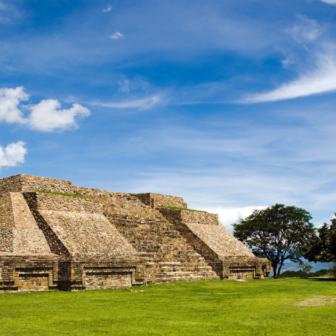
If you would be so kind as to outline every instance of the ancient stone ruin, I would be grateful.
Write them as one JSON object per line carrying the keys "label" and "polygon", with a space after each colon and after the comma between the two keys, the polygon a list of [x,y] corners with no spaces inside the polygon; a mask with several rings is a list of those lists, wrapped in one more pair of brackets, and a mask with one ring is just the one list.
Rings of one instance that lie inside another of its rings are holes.
{"label": "ancient stone ruin", "polygon": [[242,243],[235,239],[219,221],[216,214],[188,210],[187,205],[181,197],[177,197],[151,193],[133,194],[78,187],[74,186],[68,181],[24,175],[17,175],[11,177],[0,179],[0,292],[15,292],[38,291],[56,289],[69,291],[74,290],[118,288],[148,283],[159,283],[173,281],[189,281],[215,279],[250,279],[267,277],[271,266],[269,260],[256,258]]}

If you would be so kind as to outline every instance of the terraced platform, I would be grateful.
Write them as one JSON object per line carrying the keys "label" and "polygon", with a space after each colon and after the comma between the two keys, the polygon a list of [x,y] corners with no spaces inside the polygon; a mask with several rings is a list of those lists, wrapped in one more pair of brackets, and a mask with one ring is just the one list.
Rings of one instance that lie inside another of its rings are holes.
{"label": "terraced platform", "polygon": [[0,292],[18,292],[48,290],[54,289],[69,290],[99,289],[128,287],[146,283],[160,283],[172,281],[193,281],[210,279],[257,278],[267,276],[270,270],[270,261],[257,258],[240,242],[235,239],[218,220],[218,215],[188,210],[187,205],[181,197],[177,197],[152,193],[134,194],[116,192],[72,186],[72,182],[25,175],[17,175],[0,180]]}

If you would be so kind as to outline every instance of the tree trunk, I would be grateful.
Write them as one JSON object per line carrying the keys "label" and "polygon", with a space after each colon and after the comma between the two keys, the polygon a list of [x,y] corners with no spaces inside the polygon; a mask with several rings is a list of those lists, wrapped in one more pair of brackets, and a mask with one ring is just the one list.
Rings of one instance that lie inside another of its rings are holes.
{"label": "tree trunk", "polygon": [[278,278],[277,267],[278,264],[272,264],[273,272],[273,278],[276,279]]}
{"label": "tree trunk", "polygon": [[279,276],[283,265],[283,261],[281,261],[279,266],[278,270],[277,279],[278,277]]}

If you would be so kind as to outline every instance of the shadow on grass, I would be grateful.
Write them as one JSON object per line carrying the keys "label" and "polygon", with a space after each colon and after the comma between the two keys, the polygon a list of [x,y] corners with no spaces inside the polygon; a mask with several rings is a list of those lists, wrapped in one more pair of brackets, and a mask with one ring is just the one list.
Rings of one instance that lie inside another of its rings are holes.
{"label": "shadow on grass", "polygon": [[336,279],[334,278],[309,278],[309,280],[316,281],[336,281]]}

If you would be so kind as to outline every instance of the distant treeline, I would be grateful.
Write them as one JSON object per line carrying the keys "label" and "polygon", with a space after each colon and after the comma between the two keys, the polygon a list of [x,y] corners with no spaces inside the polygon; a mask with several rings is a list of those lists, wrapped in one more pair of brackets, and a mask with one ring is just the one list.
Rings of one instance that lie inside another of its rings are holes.
{"label": "distant treeline", "polygon": [[[298,271],[286,271],[280,274],[279,277],[280,278],[293,278],[297,277],[298,278],[302,278],[306,276],[306,274],[304,271],[300,270]],[[330,270],[326,269],[322,269],[320,270],[315,272],[311,272],[309,273],[309,277],[318,277],[325,276],[330,274]]]}

